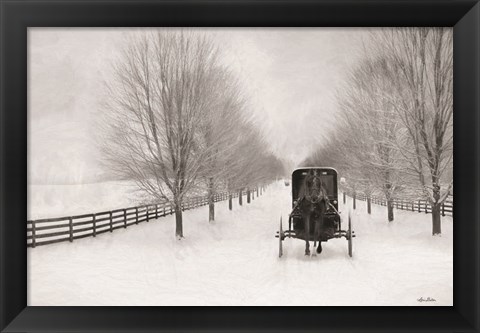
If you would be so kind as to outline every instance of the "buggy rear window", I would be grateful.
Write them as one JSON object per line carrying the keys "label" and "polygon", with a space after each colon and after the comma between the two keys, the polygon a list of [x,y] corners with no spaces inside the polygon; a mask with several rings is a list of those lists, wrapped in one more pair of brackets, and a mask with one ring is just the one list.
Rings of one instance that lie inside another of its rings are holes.
{"label": "buggy rear window", "polygon": [[[336,198],[337,194],[337,175],[335,171],[329,170],[319,170],[320,178],[322,183],[324,187],[327,191],[329,198]],[[293,198],[298,198],[300,188],[305,178],[308,173],[308,170],[296,170],[292,175],[292,192]]]}

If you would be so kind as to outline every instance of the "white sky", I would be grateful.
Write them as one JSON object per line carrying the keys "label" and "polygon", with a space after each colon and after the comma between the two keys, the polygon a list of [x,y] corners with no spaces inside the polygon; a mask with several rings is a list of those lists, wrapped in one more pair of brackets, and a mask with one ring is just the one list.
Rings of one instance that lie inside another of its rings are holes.
{"label": "white sky", "polygon": [[[363,49],[362,44],[368,33],[366,29],[352,28],[211,28],[202,30],[211,36],[218,44],[226,63],[238,74],[251,102],[249,111],[263,131],[273,152],[290,164],[300,163],[322,138],[326,130],[335,120],[336,107],[335,92],[344,79],[349,67],[357,61]],[[92,132],[101,110],[100,106],[103,96],[103,80],[108,80],[111,68],[126,37],[140,29],[71,28],[29,28],[29,183],[79,183],[93,181],[102,174],[97,148]]]}

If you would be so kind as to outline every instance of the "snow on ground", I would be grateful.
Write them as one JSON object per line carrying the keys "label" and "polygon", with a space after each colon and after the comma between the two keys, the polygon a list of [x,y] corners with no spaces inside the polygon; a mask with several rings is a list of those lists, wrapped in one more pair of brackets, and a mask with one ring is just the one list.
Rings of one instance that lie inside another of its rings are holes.
{"label": "snow on ground", "polygon": [[[178,242],[174,237],[174,217],[170,216],[91,238],[28,249],[28,302],[29,306],[77,305],[336,305],[453,305],[453,281],[452,218],[444,217],[442,223],[443,237],[431,237],[431,215],[397,210],[395,222],[387,224],[385,207],[373,205],[372,216],[366,214],[365,203],[360,201],[352,215],[356,237],[354,241],[354,258],[349,258],[345,239],[333,239],[324,244],[322,254],[315,257],[304,257],[304,241],[289,238],[283,242],[284,256],[278,259],[278,239],[274,237],[281,214],[285,219],[291,207],[290,188],[278,183],[271,185],[263,196],[241,207],[234,200],[234,211],[228,211],[228,201],[216,203],[216,222],[207,222],[207,206],[184,213],[184,239]],[[342,215],[346,217],[351,201],[341,206]],[[418,302],[421,297],[435,299],[435,302]]]}

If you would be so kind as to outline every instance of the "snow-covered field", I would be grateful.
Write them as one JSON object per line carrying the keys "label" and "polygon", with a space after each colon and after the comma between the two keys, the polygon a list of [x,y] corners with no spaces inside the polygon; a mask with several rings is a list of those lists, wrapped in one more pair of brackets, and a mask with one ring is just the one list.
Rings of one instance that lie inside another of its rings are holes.
{"label": "snow-covered field", "polygon": [[[281,215],[286,218],[291,206],[290,188],[279,183],[269,186],[264,195],[241,207],[234,200],[234,211],[229,211],[227,202],[216,203],[216,222],[207,222],[207,206],[184,213],[184,239],[178,242],[174,237],[174,217],[170,216],[91,238],[28,249],[28,302],[29,306],[76,305],[401,305],[453,305],[453,276],[452,219],[446,216],[442,221],[442,237],[431,237],[431,215],[395,210],[396,217],[393,223],[387,224],[385,207],[374,205],[372,215],[366,214],[365,203],[360,201],[352,215],[356,237],[354,241],[354,258],[348,258],[347,243],[344,239],[331,240],[324,244],[322,254],[315,257],[304,257],[304,241],[289,238],[284,241],[284,257],[278,259],[278,239],[274,237]],[[345,218],[352,202],[347,201],[346,206],[340,205]],[[418,302],[419,298],[436,299],[430,302]]]}
{"label": "snow-covered field", "polygon": [[65,216],[78,215],[122,208],[134,206],[138,201],[136,192],[136,188],[133,183],[126,181],[111,181],[109,182],[104,182],[80,184],[58,185],[28,185],[28,204],[27,217],[29,220],[34,219],[51,218]]}

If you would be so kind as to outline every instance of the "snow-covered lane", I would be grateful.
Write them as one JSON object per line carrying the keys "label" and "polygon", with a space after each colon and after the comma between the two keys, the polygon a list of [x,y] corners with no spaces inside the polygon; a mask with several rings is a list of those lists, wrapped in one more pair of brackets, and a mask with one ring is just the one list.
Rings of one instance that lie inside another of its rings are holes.
{"label": "snow-covered lane", "polygon": [[[352,213],[356,237],[354,241],[354,258],[349,258],[345,239],[337,239],[324,243],[322,254],[315,257],[304,257],[304,241],[289,238],[283,242],[284,256],[278,259],[278,239],[274,237],[281,216],[285,219],[291,207],[290,188],[278,183],[270,186],[264,195],[241,207],[234,200],[234,211],[229,211],[227,202],[216,203],[216,221],[209,224],[207,206],[184,213],[184,239],[178,242],[174,237],[174,217],[170,216],[98,236],[69,243],[61,243],[28,250],[28,305],[453,305],[453,281],[452,218],[446,217],[442,220],[443,237],[431,237],[431,215],[395,210],[396,220],[390,224],[384,222],[386,218],[385,207],[374,205],[372,215],[366,214],[363,202],[359,202],[357,210]],[[347,201],[346,207],[340,206],[345,217],[352,202]],[[421,298],[434,298],[435,302],[417,302]]]}

